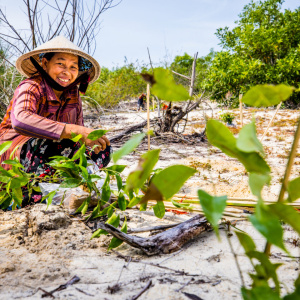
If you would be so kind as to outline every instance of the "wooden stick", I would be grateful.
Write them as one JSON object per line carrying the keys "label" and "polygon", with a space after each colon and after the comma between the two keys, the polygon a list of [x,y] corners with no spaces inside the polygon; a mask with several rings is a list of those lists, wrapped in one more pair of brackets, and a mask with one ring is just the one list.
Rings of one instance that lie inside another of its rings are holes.
{"label": "wooden stick", "polygon": [[[152,63],[150,53],[149,48],[147,47],[149,59],[152,71],[152,74],[154,74],[153,66]],[[158,118],[160,118],[160,101],[155,95],[155,97],[157,101],[158,114]]]}
{"label": "wooden stick", "polygon": [[150,111],[149,107],[150,93],[150,86],[151,85],[147,84],[147,123],[148,139],[148,152],[150,149],[150,131],[149,133],[150,129]]}
{"label": "wooden stick", "polygon": [[194,56],[194,58],[192,68],[192,73],[190,87],[189,92],[189,96],[191,97],[193,96],[194,88],[194,84],[196,75],[195,68],[196,70],[196,65],[198,53],[197,51]]}
{"label": "wooden stick", "polygon": [[150,280],[147,284],[143,289],[143,290],[139,292],[136,296],[135,296],[130,300],[137,300],[146,290],[150,288],[152,284],[152,280]]}
{"label": "wooden stick", "polygon": [[239,98],[240,108],[240,114],[241,128],[243,125],[243,120],[242,105],[242,99],[243,95],[241,94],[239,94]]}
{"label": "wooden stick", "polygon": [[151,227],[137,228],[129,228],[127,231],[128,235],[130,233],[137,233],[153,231],[162,230],[168,229],[176,226],[180,224],[181,223],[174,223],[176,224],[160,225]]}
{"label": "wooden stick", "polygon": [[278,111],[281,106],[282,102],[280,102],[277,107],[275,112],[266,129],[263,135],[260,140],[262,142],[270,127],[273,122],[274,119]]}
{"label": "wooden stick", "polygon": [[172,70],[173,73],[184,78],[188,80],[191,80],[191,78],[182,74],[176,72]]}

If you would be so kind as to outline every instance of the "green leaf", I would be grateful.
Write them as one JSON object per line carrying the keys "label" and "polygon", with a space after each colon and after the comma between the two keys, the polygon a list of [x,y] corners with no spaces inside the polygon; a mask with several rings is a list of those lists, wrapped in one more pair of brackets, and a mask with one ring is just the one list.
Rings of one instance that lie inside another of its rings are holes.
{"label": "green leaf", "polygon": [[19,188],[15,188],[12,192],[12,196],[15,202],[20,206],[22,205],[23,198],[23,194],[20,186]]}
{"label": "green leaf", "polygon": [[126,165],[114,165],[110,167],[107,167],[106,170],[109,175],[116,175],[116,173],[121,173],[126,167]]}
{"label": "green leaf", "polygon": [[[113,237],[108,247],[108,250],[115,248],[119,246],[123,243],[123,241],[115,237]],[[127,220],[125,216],[125,219],[121,229],[121,232],[126,233],[127,233]]]}
{"label": "green leaf", "polygon": [[25,167],[18,162],[19,161],[13,160],[6,160],[2,162],[2,164],[6,164],[14,166],[19,168],[23,168]]}
{"label": "green leaf", "polygon": [[91,182],[95,182],[101,179],[102,177],[98,175],[92,174],[91,173],[90,178]]}
{"label": "green leaf", "polygon": [[3,143],[0,145],[0,155],[1,155],[5,152],[11,147],[12,143],[12,141],[7,141]]}
{"label": "green leaf", "polygon": [[289,195],[288,197],[288,201],[291,202],[292,202],[300,198],[300,188],[299,190],[300,182],[300,177],[299,177],[290,181],[288,184],[287,190]]}
{"label": "green leaf", "polygon": [[9,172],[0,166],[0,173],[5,176],[8,177],[12,178],[14,175],[13,175]]}
{"label": "green leaf", "polygon": [[91,132],[87,137],[89,139],[94,141],[100,138],[108,132],[110,130],[95,130]]}
{"label": "green leaf", "polygon": [[[47,198],[47,210],[48,208],[52,203],[53,198],[57,191],[55,190],[53,191],[52,191],[44,197],[43,198]],[[43,200],[45,199],[41,199]]]}
{"label": "green leaf", "polygon": [[187,179],[193,175],[198,171],[194,169],[183,165],[175,165],[166,168],[157,174],[155,176],[152,180],[151,184],[154,184],[164,197],[166,199],[168,199],[178,192]]}
{"label": "green leaf", "polygon": [[242,294],[244,300],[279,300],[281,299],[279,295],[275,292],[268,286],[260,286],[251,289],[247,289],[244,287],[241,288]]}
{"label": "green leaf", "polygon": [[262,199],[261,194],[261,192],[265,184],[269,184],[272,176],[264,174],[250,173],[249,176],[249,186],[251,190],[252,194],[258,197],[258,199]]}
{"label": "green leaf", "polygon": [[236,145],[236,139],[227,127],[219,121],[210,119],[207,123],[207,138],[211,144],[217,147],[229,156],[237,158],[240,162],[244,165],[248,172],[252,172],[261,174],[265,174],[270,172],[270,168],[264,159],[256,152],[247,153],[239,150]]}
{"label": "green leaf", "polygon": [[261,143],[258,139],[256,133],[256,129],[255,124],[252,120],[252,122],[244,126],[239,133],[239,135],[237,139],[236,145],[239,150],[248,153],[253,152],[257,152],[264,156],[264,151],[263,147]]}
{"label": "green leaf", "polygon": [[0,175],[0,183],[8,183],[11,179],[11,177],[3,176]]}
{"label": "green leaf", "polygon": [[[120,219],[120,216],[115,214],[114,212],[111,217],[104,223],[109,224],[115,227],[116,229],[119,225]],[[97,237],[98,237],[102,234],[106,235],[109,233],[107,232],[106,231],[102,229],[99,229],[95,231],[92,235],[91,239]]]}
{"label": "green leaf", "polygon": [[149,177],[153,169],[159,158],[160,149],[154,149],[156,150],[151,150],[141,155],[137,168],[132,172],[131,172],[127,178],[126,186],[126,190],[130,190],[136,188],[142,188],[145,182]]}
{"label": "green leaf", "polygon": [[85,144],[83,144],[76,152],[73,156],[71,160],[74,161],[78,159],[80,159],[80,157],[84,152],[85,154],[86,148]]}
{"label": "green leaf", "polygon": [[113,213],[114,208],[115,209],[117,201],[116,203],[116,201],[114,202],[105,208],[101,211],[99,213],[95,218],[103,216],[107,214],[108,218],[110,218]]}
{"label": "green leaf", "polygon": [[163,217],[165,214],[165,209],[164,202],[162,201],[158,201],[156,205],[154,206],[153,207],[154,212],[155,216],[159,218],[163,218]]}
{"label": "green leaf", "polygon": [[274,86],[264,84],[266,85],[257,85],[253,87],[246,93],[242,99],[244,103],[250,106],[261,107],[267,107],[276,105],[283,101],[287,100],[292,94],[295,89],[294,87],[289,86],[282,84]]}
{"label": "green leaf", "polygon": [[209,195],[209,194],[202,190],[198,190],[198,197],[203,210],[206,217],[209,222],[213,227],[215,231],[218,238],[219,238],[218,223],[220,219],[221,219],[226,206],[227,196],[220,196],[218,197]]}
{"label": "green leaf", "polygon": [[273,214],[268,206],[264,205],[262,201],[258,201],[256,206],[256,210],[254,215],[250,216],[250,220],[256,229],[267,239],[269,243],[273,244],[287,252],[287,251],[283,243],[283,230],[281,226],[280,222],[277,216]]}
{"label": "green leaf", "polygon": [[154,71],[154,78],[155,82],[151,88],[151,93],[155,95],[160,99],[167,101],[184,101],[190,99],[189,93],[188,92],[184,86],[176,84],[171,72],[168,70],[161,68],[156,68]]}
{"label": "green leaf", "polygon": [[188,203],[180,203],[178,202],[173,199],[171,199],[172,204],[176,207],[179,208],[191,208],[191,205]]}
{"label": "green leaf", "polygon": [[246,253],[250,251],[254,251],[256,248],[256,246],[254,242],[251,237],[247,234],[239,231],[235,231],[235,233],[237,236],[241,245],[242,245]]}
{"label": "green leaf", "polygon": [[76,135],[72,133],[72,135],[71,133],[72,137],[71,140],[76,143],[82,138],[82,135],[80,134]]}
{"label": "green leaf", "polygon": [[76,170],[77,167],[74,161],[58,162],[60,161],[51,161],[47,164],[55,168],[65,168],[72,169]]}
{"label": "green leaf", "polygon": [[133,197],[130,201],[128,205],[129,209],[130,208],[140,203],[141,199],[140,197]]}
{"label": "green leaf", "polygon": [[87,198],[83,203],[83,207],[81,211],[82,215],[84,215],[87,211],[89,204],[89,203],[88,199],[91,199],[89,198]]}
{"label": "green leaf", "polygon": [[146,211],[147,207],[147,203],[141,203],[140,207],[140,211]]}
{"label": "green leaf", "polygon": [[117,184],[118,190],[119,191],[123,188],[123,184],[122,179],[119,175],[115,175],[116,177]]}
{"label": "green leaf", "polygon": [[272,278],[275,284],[275,290],[279,295],[280,289],[279,282],[276,271],[277,269],[281,264],[279,263],[272,263],[269,258],[265,253],[257,251],[247,251],[247,256],[251,259],[255,258],[254,259],[258,260],[261,264],[262,265],[255,265],[255,269],[257,273],[257,277],[254,283],[254,285],[260,285],[266,283],[267,285],[267,281],[271,278]]}
{"label": "green leaf", "polygon": [[295,231],[300,235],[300,214],[292,207],[282,203],[276,203],[268,206],[272,212],[273,213],[280,219],[282,220],[286,223],[292,226]]}
{"label": "green leaf", "polygon": [[121,158],[131,152],[138,146],[145,136],[144,132],[139,134],[133,135],[119,150],[113,153],[112,158],[115,164],[120,158]]}
{"label": "green leaf", "polygon": [[101,199],[101,203],[105,203],[104,204],[108,202],[111,196],[111,190],[109,184],[105,185],[104,184],[102,188]]}
{"label": "green leaf", "polygon": [[80,166],[79,166],[81,170],[82,177],[87,181],[89,179],[89,175],[87,170],[86,167]]}
{"label": "green leaf", "polygon": [[11,189],[15,189],[25,186],[28,182],[30,180],[26,177],[19,177],[17,178],[13,178],[11,181],[10,189],[11,187]]}
{"label": "green leaf", "polygon": [[61,183],[59,187],[62,188],[73,188],[77,187],[81,184],[81,180],[79,179],[71,178],[66,179],[64,182]]}
{"label": "green leaf", "polygon": [[127,206],[127,203],[124,195],[122,194],[124,193],[120,193],[118,197],[118,205],[120,209],[120,210],[125,211]]}

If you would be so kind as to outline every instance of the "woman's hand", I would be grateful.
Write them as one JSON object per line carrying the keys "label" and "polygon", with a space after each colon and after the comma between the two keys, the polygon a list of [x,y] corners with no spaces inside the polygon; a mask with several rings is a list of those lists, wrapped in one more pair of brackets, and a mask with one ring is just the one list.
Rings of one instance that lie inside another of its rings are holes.
{"label": "woman's hand", "polygon": [[86,137],[94,130],[83,126],[72,124],[66,124],[62,133],[61,136],[62,139],[72,138],[72,133],[77,134],[75,135],[81,134],[82,136],[81,141],[85,143],[89,147],[93,148],[93,146],[98,145],[93,151],[97,154],[102,150],[106,150],[106,146],[110,146],[110,143],[106,136],[102,136],[102,137],[94,141],[91,140]]}

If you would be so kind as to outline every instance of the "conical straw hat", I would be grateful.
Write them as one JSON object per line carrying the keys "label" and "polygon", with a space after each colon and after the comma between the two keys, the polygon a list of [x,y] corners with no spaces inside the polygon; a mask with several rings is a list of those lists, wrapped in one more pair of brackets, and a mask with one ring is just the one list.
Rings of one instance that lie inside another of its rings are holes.
{"label": "conical straw hat", "polygon": [[[23,75],[27,77],[31,77],[37,73],[37,69],[34,67],[29,58],[32,57],[38,62],[40,63],[40,59],[39,55],[42,53],[55,52],[59,52],[68,53],[80,56],[89,61],[92,65],[90,72],[90,83],[96,81],[100,75],[100,66],[98,62],[94,58],[89,55],[66,38],[62,36],[58,36],[39,46],[33,50],[20,56],[16,62],[16,67],[19,72]],[[79,72],[78,77],[83,73]]]}

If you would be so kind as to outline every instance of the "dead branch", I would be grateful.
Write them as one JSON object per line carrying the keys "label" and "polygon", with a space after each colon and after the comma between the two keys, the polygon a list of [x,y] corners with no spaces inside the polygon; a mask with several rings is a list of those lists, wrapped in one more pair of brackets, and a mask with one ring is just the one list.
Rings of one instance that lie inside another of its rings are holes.
{"label": "dead branch", "polygon": [[140,228],[127,229],[127,233],[137,233],[153,231],[163,230],[171,228],[176,226],[180,224],[181,223],[176,223],[174,224],[162,225],[150,227]]}
{"label": "dead branch", "polygon": [[46,292],[45,290],[45,294],[42,295],[42,298],[46,297],[52,295],[52,298],[53,296],[54,298],[53,293],[59,291],[66,289],[69,286],[74,284],[80,281],[80,278],[79,277],[75,275],[76,276],[74,276],[65,284],[60,285],[59,287],[49,292]]}
{"label": "dead branch", "polygon": [[109,224],[102,223],[98,223],[98,227],[106,231],[111,234],[115,237],[122,240],[127,243],[133,247],[141,249],[143,252],[149,256],[159,254],[164,254],[171,253],[180,249],[185,243],[201,234],[203,232],[210,228],[206,219],[201,215],[197,215],[192,218],[180,224],[175,227],[151,237],[145,238],[134,236],[129,235],[122,232],[116,228]]}
{"label": "dead branch", "polygon": [[141,292],[138,293],[140,294],[138,294],[131,299],[134,300],[135,300],[139,298],[146,290],[150,288],[152,284],[152,280],[149,280],[149,281],[146,286],[145,286]]}
{"label": "dead branch", "polygon": [[110,137],[110,142],[113,142],[117,140],[130,133],[141,129],[146,126],[147,122],[148,121],[143,121],[143,122],[136,125],[130,127],[121,133],[117,135],[112,137],[111,139]]}

